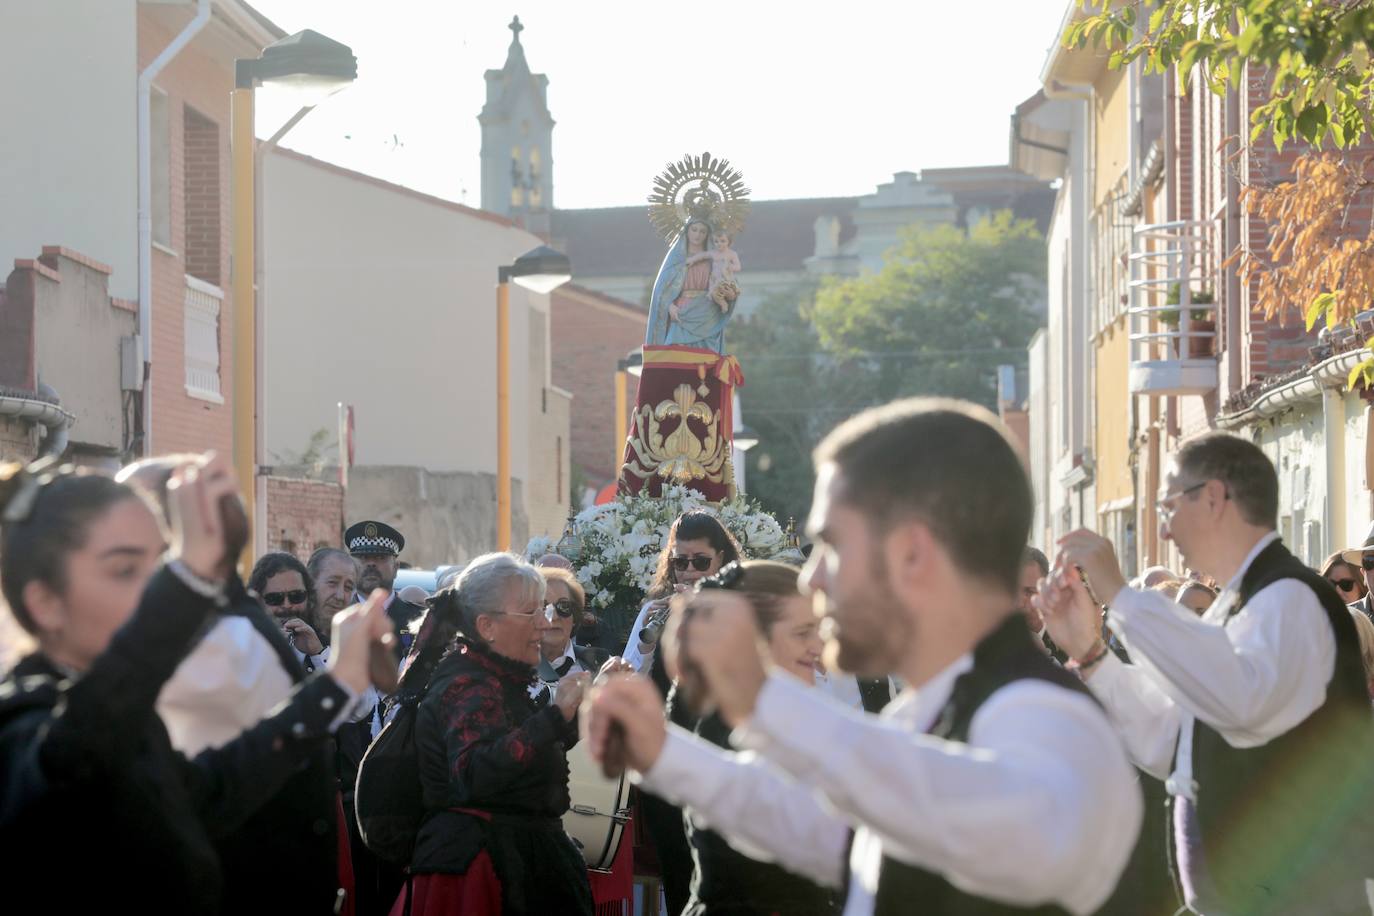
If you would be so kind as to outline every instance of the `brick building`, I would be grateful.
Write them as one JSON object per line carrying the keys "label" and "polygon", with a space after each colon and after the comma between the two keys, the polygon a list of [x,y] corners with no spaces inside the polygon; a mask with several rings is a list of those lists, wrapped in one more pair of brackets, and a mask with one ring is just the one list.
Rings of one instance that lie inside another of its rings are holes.
{"label": "brick building", "polygon": [[[574,475],[580,474],[583,487],[595,492],[616,479],[623,444],[616,439],[615,406],[615,377],[618,363],[643,343],[646,314],[639,308],[625,301],[573,284],[566,284],[551,295],[552,376],[554,385],[571,393],[570,449]],[[635,402],[636,380],[632,375],[627,381],[627,417]]]}

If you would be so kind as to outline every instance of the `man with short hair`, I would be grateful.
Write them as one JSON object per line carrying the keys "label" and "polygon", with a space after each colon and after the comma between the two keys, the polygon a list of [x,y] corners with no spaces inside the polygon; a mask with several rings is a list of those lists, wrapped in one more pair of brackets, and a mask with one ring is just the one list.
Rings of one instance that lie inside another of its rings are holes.
{"label": "man with short hair", "polygon": [[1026,546],[1023,556],[1019,576],[1017,594],[1017,609],[1024,617],[1028,627],[1055,661],[1062,665],[1068,658],[1049,635],[1042,616],[1035,606],[1034,599],[1039,594],[1039,581],[1049,574],[1049,562],[1044,553],[1032,546]]}
{"label": "man with short hair", "polygon": [[[1227,584],[1201,618],[1157,591],[1129,589],[1110,543],[1089,531],[1075,531],[1061,540],[1059,558],[1038,599],[1051,632],[1111,715],[1139,767],[1167,780],[1172,800],[1172,851],[1182,894],[1192,911],[1209,914],[1369,914],[1364,878],[1374,874],[1374,848],[1369,841],[1371,783],[1368,773],[1374,741],[1359,645],[1352,617],[1329,584],[1294,557],[1277,538],[1278,482],[1272,463],[1255,444],[1234,436],[1212,432],[1183,444],[1166,475],[1158,504],[1163,538],[1175,541],[1188,566]],[[1121,663],[1102,643],[1098,598],[1109,603],[1108,624],[1130,652],[1131,664]]]}
{"label": "man with short hair", "polygon": [[315,587],[317,616],[323,621],[332,620],[333,616],[357,601],[359,574],[358,562],[347,552],[336,547],[320,547],[313,552],[307,563],[307,568]]}
{"label": "man with short hair", "polygon": [[401,652],[408,650],[413,636],[407,629],[410,623],[423,614],[424,608],[402,600],[393,589],[399,566],[399,555],[405,544],[405,537],[394,527],[378,521],[368,520],[355,523],[345,531],[344,542],[346,550],[358,564],[359,569],[355,602],[360,602],[374,590],[380,588],[390,593],[385,610],[393,623]]}
{"label": "man with short hair", "polygon": [[687,806],[733,841],[846,894],[846,916],[910,912],[1092,914],[1107,899],[1127,860],[1141,819],[1141,802],[1129,764],[1106,716],[1075,678],[1054,664],[1034,643],[1016,609],[1016,588],[1032,514],[1031,483],[1006,430],[987,410],[961,402],[914,398],[862,413],[833,432],[818,449],[816,493],[808,529],[816,544],[802,578],[825,618],[826,665],[870,678],[898,674],[908,687],[877,717],[842,707],[765,663],[750,602],[724,588],[698,592],[682,627],[683,660],[749,756],[724,752],[663,721],[651,686],[636,678],[616,678],[597,688],[584,714],[592,755],[605,757],[612,724],[618,724],[626,757],[645,789]]}

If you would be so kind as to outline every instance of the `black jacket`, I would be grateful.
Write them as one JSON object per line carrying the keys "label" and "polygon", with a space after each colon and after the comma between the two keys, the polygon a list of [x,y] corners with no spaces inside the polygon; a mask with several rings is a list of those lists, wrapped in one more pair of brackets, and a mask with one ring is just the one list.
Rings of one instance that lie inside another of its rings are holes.
{"label": "black jacket", "polygon": [[[332,742],[325,738],[316,739],[300,769],[244,823],[216,842],[225,878],[224,913],[280,913],[301,916],[332,913],[339,893],[337,780]],[[277,624],[235,577],[228,590],[229,606],[224,613],[245,617],[270,646],[293,683],[302,683],[307,675]]]}
{"label": "black jacket", "polygon": [[214,844],[278,791],[318,747],[347,694],[327,675],[315,678],[299,687],[288,706],[221,748],[208,750],[189,760],[174,750],[153,704],[213,607],[164,569],[150,581],[138,609],[82,677],[69,679],[41,654],[29,655],[0,684],[0,849],[7,877],[6,902],[15,913],[31,911],[41,899],[43,908],[59,912],[97,912],[127,904],[142,913],[213,914],[223,911],[223,874]]}
{"label": "black jacket", "polygon": [[464,874],[477,855],[489,854],[501,887],[504,914],[591,914],[591,898],[584,860],[564,830],[560,819],[570,807],[566,749],[577,741],[577,730],[555,706],[532,700],[528,691],[535,678],[534,668],[495,654],[484,645],[458,636],[457,646],[438,666],[417,712],[416,743],[426,816],[417,836],[411,872]]}

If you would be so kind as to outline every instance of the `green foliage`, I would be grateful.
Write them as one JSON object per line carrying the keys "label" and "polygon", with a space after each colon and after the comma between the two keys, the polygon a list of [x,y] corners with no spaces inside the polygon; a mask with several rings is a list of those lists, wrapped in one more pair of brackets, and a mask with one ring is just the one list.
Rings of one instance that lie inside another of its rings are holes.
{"label": "green foliage", "polygon": [[825,282],[818,292],[814,317],[822,347],[873,377],[875,401],[916,394],[954,396],[994,406],[996,365],[1023,362],[1027,342],[1041,322],[1033,307],[1043,302],[1046,265],[1045,243],[1033,223],[1003,211],[977,222],[966,232],[950,224],[908,229],[877,273]]}
{"label": "green foliage", "polygon": [[[1176,65],[1185,84],[1194,74],[1217,94],[1241,79],[1247,65],[1261,65],[1270,84],[1270,99],[1251,113],[1251,140],[1268,131],[1277,147],[1295,138],[1319,147],[1329,138],[1338,148],[1354,145],[1374,128],[1369,38],[1374,32],[1374,0],[1132,0],[1126,4],[1083,0],[1082,7],[1091,13],[1068,26],[1062,41],[1067,48],[1093,47],[1108,51],[1112,69],[1141,58],[1145,73],[1162,73]],[[1141,27],[1141,16],[1150,14]]]}
{"label": "green foliage", "polygon": [[994,406],[996,365],[1025,361],[1025,346],[1040,322],[1031,307],[1043,300],[1046,259],[1044,243],[1033,224],[1001,212],[966,231],[950,225],[910,230],[888,255],[880,272],[847,279],[835,279],[763,302],[748,318],[736,321],[730,332],[730,342],[748,377],[740,393],[744,419],[760,434],[760,444],[747,453],[746,490],[780,521],[795,517],[800,528],[809,510],[814,483],[811,451],[835,425],[863,408],[911,394],[958,396]]}
{"label": "green foliage", "polygon": [[327,458],[337,453],[336,434],[325,428],[320,428],[312,432],[304,448],[299,451],[289,450],[280,453],[273,451],[271,455],[274,461],[278,464],[301,468],[312,478],[319,478],[323,473]]}

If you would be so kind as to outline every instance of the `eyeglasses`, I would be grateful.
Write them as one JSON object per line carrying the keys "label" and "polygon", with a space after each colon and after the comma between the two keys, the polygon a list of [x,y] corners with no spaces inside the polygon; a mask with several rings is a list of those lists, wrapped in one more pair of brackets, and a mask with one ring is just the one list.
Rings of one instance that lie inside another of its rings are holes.
{"label": "eyeglasses", "polygon": [[1326,581],[1341,591],[1353,591],[1356,587],[1356,580],[1352,578],[1344,578],[1338,579],[1330,578]]}
{"label": "eyeglasses", "polygon": [[282,592],[271,592],[261,595],[264,604],[274,607],[279,607],[286,603],[299,604],[306,601],[308,593],[305,589]]}
{"label": "eyeglasses", "polygon": [[1361,564],[1362,568],[1367,571],[1374,570],[1374,555],[1367,554],[1362,557]]}
{"label": "eyeglasses", "polygon": [[569,618],[573,615],[575,608],[574,604],[570,599],[564,598],[546,605],[545,610],[546,615],[551,623],[552,619],[552,613],[556,613],[561,618]]}
{"label": "eyeglasses", "polygon": [[1166,521],[1172,519],[1177,509],[1177,505],[1180,498],[1192,493],[1207,485],[1207,481],[1202,481],[1168,495],[1156,501],[1156,508],[1159,515]]}
{"label": "eyeglasses", "polygon": [[674,556],[670,558],[673,568],[677,571],[682,572],[687,570],[689,566],[700,572],[708,570],[714,561],[715,556],[699,555],[691,556]]}

